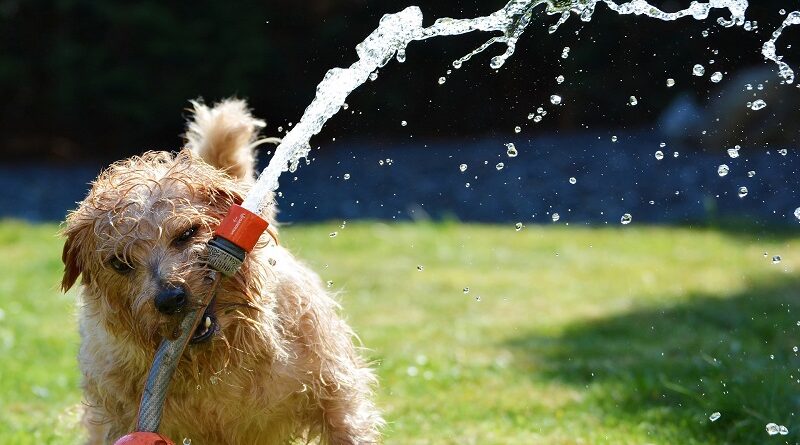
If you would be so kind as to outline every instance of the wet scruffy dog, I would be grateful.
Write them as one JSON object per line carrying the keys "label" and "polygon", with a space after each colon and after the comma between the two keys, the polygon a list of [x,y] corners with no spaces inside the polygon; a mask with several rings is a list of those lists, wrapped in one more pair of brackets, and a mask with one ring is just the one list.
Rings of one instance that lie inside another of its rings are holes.
{"label": "wet scruffy dog", "polygon": [[[194,117],[187,130],[187,146],[177,154],[151,152],[113,164],[94,181],[88,195],[67,218],[63,231],[65,236],[63,289],[68,290],[80,276],[82,287],[79,315],[81,343],[79,352],[90,444],[107,444],[134,429],[142,389],[157,346],[171,332],[186,305],[207,286],[209,271],[203,260],[207,240],[233,203],[240,203],[253,182],[256,136],[263,123],[250,115],[243,101],[227,100],[211,108],[194,102]],[[295,441],[329,444],[376,444],[383,421],[371,399],[376,378],[353,344],[354,331],[337,315],[338,305],[324,289],[318,276],[265,234],[235,276],[223,279],[170,384],[160,432],[178,442],[187,436],[196,444],[283,444]],[[274,214],[264,216],[274,225]]]}

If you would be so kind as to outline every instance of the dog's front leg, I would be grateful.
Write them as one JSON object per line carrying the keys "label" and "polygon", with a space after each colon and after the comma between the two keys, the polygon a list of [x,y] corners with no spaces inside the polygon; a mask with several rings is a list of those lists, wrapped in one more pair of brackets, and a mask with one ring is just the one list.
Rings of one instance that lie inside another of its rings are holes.
{"label": "dog's front leg", "polygon": [[133,431],[135,420],[135,410],[116,400],[109,397],[103,397],[97,387],[88,379],[84,384],[84,400],[85,410],[83,416],[83,422],[88,434],[87,445],[101,445],[112,444],[122,436]]}
{"label": "dog's front leg", "polygon": [[334,397],[321,401],[325,425],[324,436],[324,443],[331,445],[353,445],[376,444],[380,442],[380,431],[383,421],[372,401],[365,397],[369,394],[358,390],[345,391],[341,389],[333,393]]}

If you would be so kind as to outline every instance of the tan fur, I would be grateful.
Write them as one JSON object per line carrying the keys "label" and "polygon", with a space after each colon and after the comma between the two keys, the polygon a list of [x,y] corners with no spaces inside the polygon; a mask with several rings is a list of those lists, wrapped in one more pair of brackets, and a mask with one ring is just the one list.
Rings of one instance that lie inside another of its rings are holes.
{"label": "tan fur", "polygon": [[[254,157],[252,144],[258,124],[241,101],[228,101],[210,109],[195,103],[196,119],[188,125],[188,147],[175,155],[153,151],[113,164],[95,180],[88,195],[67,218],[63,231],[66,239],[63,256],[65,271],[62,286],[66,291],[81,277],[82,297],[79,313],[81,340],[79,359],[87,408],[85,418],[91,444],[108,444],[133,429],[144,382],[157,345],[176,320],[157,311],[152,298],[162,283],[184,284],[192,295],[204,287],[208,272],[202,261],[206,243],[231,204],[240,203],[252,179]],[[337,314],[339,306],[323,288],[319,277],[289,253],[264,236],[235,277],[223,280],[216,297],[216,315],[221,329],[209,342],[188,346],[171,383],[160,431],[179,443],[186,436],[196,444],[283,444],[295,441],[334,444],[377,443],[383,420],[370,398],[377,378],[352,343],[354,332]],[[176,245],[175,238],[194,225],[200,229],[186,244]],[[113,256],[134,268],[122,274],[107,264]]]}
{"label": "tan fur", "polygon": [[254,144],[260,128],[265,126],[264,122],[253,117],[250,113],[245,102],[241,100],[226,100],[210,108],[198,101],[191,101],[194,118],[188,125],[185,135],[187,148],[196,153],[209,164],[225,170],[230,176],[246,181],[252,180],[254,176],[255,154],[247,145]]}

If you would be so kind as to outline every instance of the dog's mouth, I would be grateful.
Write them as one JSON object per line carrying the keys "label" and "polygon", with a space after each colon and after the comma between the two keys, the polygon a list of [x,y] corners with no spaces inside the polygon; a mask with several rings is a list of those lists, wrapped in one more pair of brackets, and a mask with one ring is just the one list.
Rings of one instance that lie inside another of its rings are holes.
{"label": "dog's mouth", "polygon": [[214,297],[206,308],[201,320],[194,334],[190,340],[190,343],[195,344],[203,343],[209,340],[219,331],[219,325],[215,313],[215,309],[216,297]]}

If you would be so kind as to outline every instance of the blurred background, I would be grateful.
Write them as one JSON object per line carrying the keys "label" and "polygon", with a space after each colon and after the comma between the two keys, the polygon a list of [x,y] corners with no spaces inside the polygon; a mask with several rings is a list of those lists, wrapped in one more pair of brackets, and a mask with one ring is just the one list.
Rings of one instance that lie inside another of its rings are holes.
{"label": "blurred background", "polygon": [[[313,140],[308,162],[280,178],[281,242],[311,266],[341,302],[382,382],[375,395],[387,419],[386,444],[431,444],[666,445],[798,443],[800,394],[799,211],[800,88],[780,83],[774,64],[763,61],[761,46],[797,3],[793,0],[751,0],[746,27],[719,27],[719,10],[702,22],[687,18],[674,22],[618,15],[599,4],[590,23],[572,17],[552,35],[547,32],[557,17],[538,14],[501,70],[490,69],[488,60],[506,49],[493,46],[456,70],[451,64],[490,38],[475,34],[411,43],[404,63],[392,61],[349,97],[348,104]],[[76,288],[64,295],[58,287],[63,269],[58,224],[108,163],[149,150],[180,150],[189,100],[200,98],[209,103],[233,96],[247,99],[256,115],[268,121],[264,136],[281,136],[297,122],[327,70],[355,62],[355,46],[376,27],[381,15],[419,4],[428,23],[441,16],[472,17],[501,9],[504,0],[273,0],[259,3],[60,0],[0,0],[0,303],[0,444],[80,444],[82,403],[77,362]],[[800,62],[800,26],[785,30],[777,50],[795,70]],[[689,6],[689,0],[651,1],[668,12]],[[260,147],[262,169],[274,147]]]}
{"label": "blurred background", "polygon": [[[298,181],[283,177],[282,217],[286,222],[349,218],[456,218],[461,220],[546,222],[555,211],[566,221],[593,223],[616,222],[623,212],[648,222],[697,222],[728,218],[767,223],[790,223],[799,200],[791,179],[798,167],[797,154],[799,89],[781,84],[773,65],[762,60],[761,45],[784,17],[779,12],[786,1],[752,1],[747,14],[752,26],[727,29],[716,24],[717,12],[704,22],[688,19],[670,22],[616,14],[599,5],[595,19],[585,24],[574,16],[552,36],[546,31],[556,17],[540,18],[526,31],[512,59],[500,70],[489,69],[487,59],[503,50],[495,46],[455,71],[450,64],[489,38],[478,34],[412,43],[405,64],[393,62],[351,96],[348,109],[333,118],[314,141],[313,163],[298,170]],[[232,95],[248,99],[256,115],[269,122],[264,135],[281,135],[301,116],[326,70],[355,61],[355,47],[375,26],[381,16],[409,5],[398,2],[353,0],[269,1],[235,7],[210,0],[183,5],[160,2],[24,1],[3,0],[0,11],[0,216],[57,221],[86,193],[86,185],[107,163],[148,150],[179,150],[189,99],[201,98],[210,103]],[[441,0],[418,2],[429,24],[435,17],[485,15],[500,7],[502,2]],[[796,30],[790,28],[779,42],[779,53],[793,60]],[[666,11],[678,10],[689,2],[654,1]],[[751,111],[746,104],[758,98],[766,101],[764,110]],[[743,148],[738,159],[730,159],[725,151],[737,144]],[[519,157],[507,158],[504,143],[516,145]],[[721,163],[728,163],[731,173],[722,179],[716,172]],[[691,74],[695,63],[706,68],[703,77]],[[740,186],[748,187],[748,199],[737,198]],[[553,93],[562,96],[561,106],[549,103]],[[261,160],[266,164],[270,149],[262,148]],[[666,154],[663,161],[654,159],[657,149]],[[722,82],[709,80],[719,70]]]}

